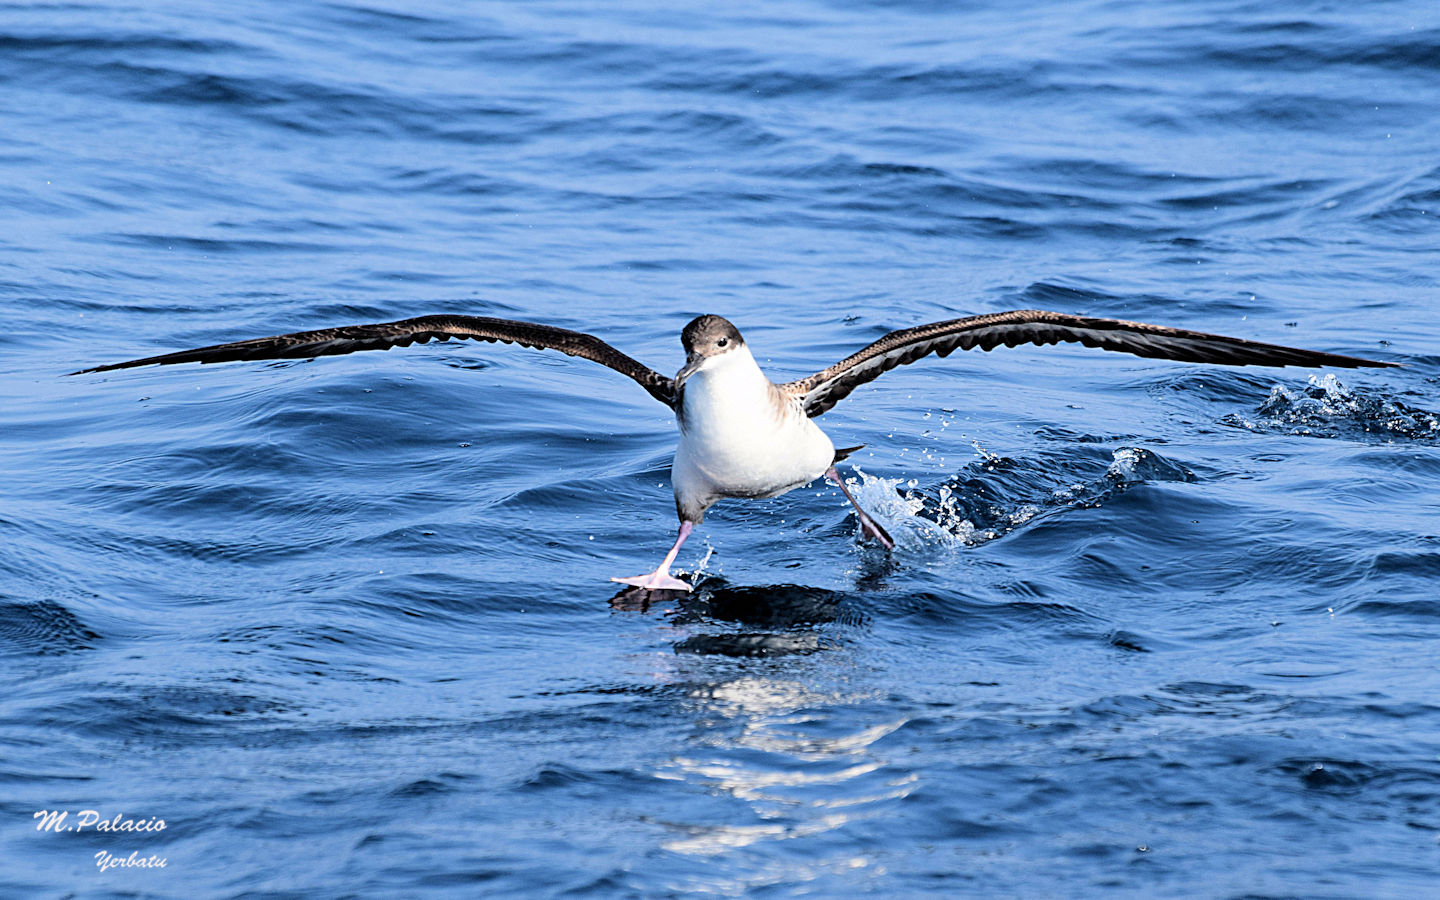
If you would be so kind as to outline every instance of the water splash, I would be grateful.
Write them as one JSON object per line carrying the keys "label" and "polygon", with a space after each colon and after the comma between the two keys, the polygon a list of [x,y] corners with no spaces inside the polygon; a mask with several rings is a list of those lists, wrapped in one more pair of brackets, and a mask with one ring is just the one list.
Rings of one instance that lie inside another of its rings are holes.
{"label": "water splash", "polygon": [[967,519],[954,517],[953,497],[947,494],[945,500],[927,504],[929,499],[922,491],[901,489],[902,479],[871,476],[856,466],[855,470],[860,479],[846,479],[858,503],[883,526],[894,540],[898,549],[912,551],[972,544],[975,528]]}
{"label": "water splash", "polygon": [[1040,516],[1073,507],[1093,508],[1134,485],[1150,482],[1193,482],[1196,476],[1187,468],[1143,447],[1123,447],[1113,450],[1103,472],[1086,476],[1086,468],[1093,472],[1097,461],[1069,455],[1016,460],[976,446],[977,460],[932,488],[920,488],[917,481],[871,476],[856,467],[859,478],[847,480],[860,504],[887,529],[901,550],[917,551],[977,545],[1004,536]]}
{"label": "water splash", "polygon": [[1356,392],[1347,387],[1332,373],[1321,376],[1311,375],[1307,387],[1293,391],[1281,385],[1274,386],[1269,395],[1256,409],[1259,418],[1253,419],[1237,414],[1230,414],[1221,419],[1221,423],[1257,432],[1272,432],[1363,440],[1367,439],[1432,441],[1440,439],[1440,415],[1405,404],[1389,397]]}
{"label": "water splash", "polygon": [[718,564],[714,572],[709,571],[709,566],[716,553],[716,549],[707,538],[704,542],[705,550],[704,554],[695,564],[689,573],[692,583],[697,583],[706,576],[718,576],[722,575],[721,568]]}

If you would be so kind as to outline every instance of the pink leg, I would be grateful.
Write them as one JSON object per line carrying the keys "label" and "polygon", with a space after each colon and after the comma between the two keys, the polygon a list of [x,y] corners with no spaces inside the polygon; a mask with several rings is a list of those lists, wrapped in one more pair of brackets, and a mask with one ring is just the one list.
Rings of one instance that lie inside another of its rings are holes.
{"label": "pink leg", "polygon": [[862,527],[862,532],[874,538],[887,550],[893,550],[895,545],[893,540],[881,525],[877,523],[861,508],[851,493],[836,469],[832,466],[825,473],[826,478],[838,485],[857,513]]}
{"label": "pink leg", "polygon": [[626,584],[648,590],[658,590],[691,591],[691,585],[669,575],[669,570],[682,546],[693,530],[694,522],[682,521],[677,540],[659,567],[653,573],[627,578],[610,578],[612,582]]}

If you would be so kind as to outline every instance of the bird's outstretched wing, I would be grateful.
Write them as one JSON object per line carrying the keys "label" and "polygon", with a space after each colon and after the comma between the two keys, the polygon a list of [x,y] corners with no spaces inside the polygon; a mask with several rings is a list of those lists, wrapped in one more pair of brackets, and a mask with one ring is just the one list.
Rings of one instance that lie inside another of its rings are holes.
{"label": "bird's outstretched wing", "polygon": [[517,344],[538,349],[550,349],[600,363],[635,380],[659,401],[673,408],[676,401],[674,380],[653,370],[592,335],[546,325],[494,318],[459,315],[431,315],[384,323],[355,325],[280,335],[209,346],[91,368],[71,373],[75,375],[155,364],[204,363],[244,360],[307,358],[377,349],[382,350],[435,340],[466,339]]}
{"label": "bird's outstretched wing", "polygon": [[856,388],[887,371],[934,353],[944,358],[957,349],[1012,347],[1023,344],[1047,345],[1065,341],[1145,357],[1241,366],[1248,365],[1324,367],[1390,367],[1398,364],[1257,342],[1188,330],[1121,320],[1088,317],[1036,310],[1019,310],[944,321],[893,332],[836,364],[812,376],[782,385],[781,389],[800,399],[809,418],[824,413]]}

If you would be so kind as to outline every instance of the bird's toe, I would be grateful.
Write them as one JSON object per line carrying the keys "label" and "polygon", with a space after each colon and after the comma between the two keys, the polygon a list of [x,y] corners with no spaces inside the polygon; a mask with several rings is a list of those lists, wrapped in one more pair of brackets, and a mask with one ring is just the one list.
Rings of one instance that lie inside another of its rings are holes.
{"label": "bird's toe", "polygon": [[670,575],[656,572],[627,578],[611,577],[612,582],[630,585],[647,590],[665,590],[687,592],[692,590],[691,586],[687,583]]}

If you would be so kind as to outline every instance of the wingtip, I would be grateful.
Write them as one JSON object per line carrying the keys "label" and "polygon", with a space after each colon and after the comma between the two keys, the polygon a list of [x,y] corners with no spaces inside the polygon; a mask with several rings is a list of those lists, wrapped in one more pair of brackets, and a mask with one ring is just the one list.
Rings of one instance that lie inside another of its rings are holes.
{"label": "wingtip", "polygon": [[61,377],[71,377],[79,375],[97,373],[126,367],[126,364],[111,364],[92,367],[72,372],[66,373]]}

